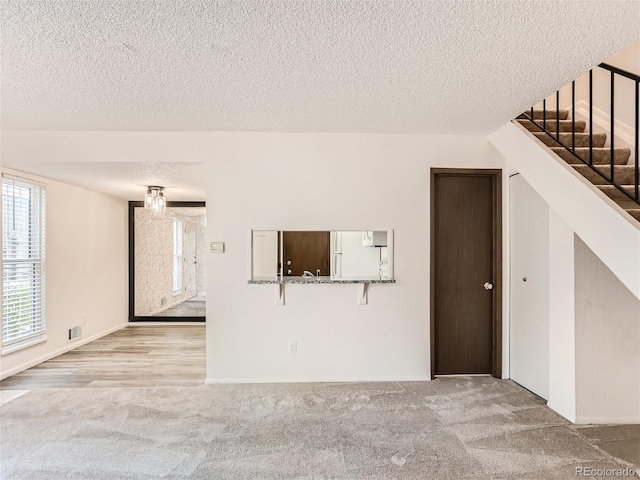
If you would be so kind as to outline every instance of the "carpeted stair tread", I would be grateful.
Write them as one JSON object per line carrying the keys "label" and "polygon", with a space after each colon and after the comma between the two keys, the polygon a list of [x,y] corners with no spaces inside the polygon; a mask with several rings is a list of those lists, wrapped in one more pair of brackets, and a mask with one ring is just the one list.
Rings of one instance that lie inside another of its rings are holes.
{"label": "carpeted stair tread", "polygon": [[[543,110],[534,110],[533,114],[533,118],[537,120],[538,119],[542,120],[545,115]],[[556,120],[556,109],[552,110],[546,110],[546,118],[547,120],[551,119]],[[566,120],[569,114],[569,110],[561,109],[559,112],[559,118],[562,120]],[[531,111],[529,110],[522,113],[518,118],[522,118],[531,117]]]}
{"label": "carpeted stair tread", "polygon": [[[597,187],[619,206],[637,220],[640,220],[640,205],[625,195],[612,185],[598,185]],[[626,191],[633,195],[634,193],[634,185],[624,186]]]}
{"label": "carpeted stair tread", "polygon": [[[614,165],[614,178],[616,182],[625,185],[633,185],[635,181],[635,169],[633,165]],[[587,165],[581,164],[572,164],[573,168],[581,174],[594,185],[607,185],[611,182],[601,176]],[[603,175],[610,178],[610,165],[595,166]]]}
{"label": "carpeted stair tread", "polygon": [[[611,149],[607,147],[602,148],[593,148],[593,163],[597,165],[605,165],[610,164]],[[614,148],[614,165],[627,165],[631,152],[629,148]],[[571,164],[579,164],[582,162],[577,158],[570,152],[563,147],[550,147],[550,149],[568,163]],[[588,147],[575,148],[575,154],[587,162],[590,156]]]}
{"label": "carpeted stair tread", "polygon": [[[534,136],[544,143],[546,146],[555,147],[561,146],[560,143],[568,146],[572,146],[572,135],[570,132],[566,133],[561,132],[559,135],[560,144],[556,139],[544,132],[532,132]],[[589,133],[575,133],[575,147],[589,147]],[[606,140],[606,133],[594,133],[592,137],[593,147],[604,147]]]}
{"label": "carpeted stair tread", "polygon": [[[542,143],[571,166],[587,180],[598,188],[618,205],[625,210],[635,219],[640,221],[640,205],[626,195],[611,184],[611,147],[605,147],[607,137],[606,133],[586,133],[586,121],[569,119],[568,110],[560,110],[558,117],[555,110],[544,113],[540,110],[533,110],[533,117],[534,121],[529,120],[532,111],[527,111],[517,117],[517,121]],[[630,148],[613,148],[613,176],[615,182],[631,195],[635,195],[636,174],[634,165],[628,164],[631,153]],[[543,115],[546,119],[543,130]],[[605,177],[598,174],[599,170]],[[592,165],[586,165],[590,160]]]}
{"label": "carpeted stair tread", "polygon": [[639,208],[633,209],[626,209],[627,212],[637,220],[640,221],[640,205]]}
{"label": "carpeted stair tread", "polygon": [[[613,185],[598,185],[597,188],[598,188],[617,203],[624,208],[636,207],[633,203],[627,203],[630,202],[634,202],[630,198],[625,195]],[[633,185],[623,185],[622,187],[625,191],[631,195],[634,195],[635,189]]]}
{"label": "carpeted stair tread", "polygon": [[[572,132],[574,122],[570,120],[562,120],[558,122],[554,121],[546,121],[546,130],[552,132],[556,132],[558,126],[560,132]],[[518,122],[528,130],[534,132],[539,132],[543,130],[541,126],[529,120],[518,119]],[[576,133],[581,133],[585,131],[586,126],[586,122],[578,119],[575,124]],[[543,125],[540,120],[540,125]]]}

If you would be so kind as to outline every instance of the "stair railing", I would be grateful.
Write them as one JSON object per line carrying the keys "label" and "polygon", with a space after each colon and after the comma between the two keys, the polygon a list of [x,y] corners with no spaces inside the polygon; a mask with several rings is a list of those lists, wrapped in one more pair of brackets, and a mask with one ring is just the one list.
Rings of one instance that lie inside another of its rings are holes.
{"label": "stair railing", "polygon": [[[589,70],[589,105],[588,122],[589,144],[589,156],[587,160],[576,154],[575,138],[576,130],[575,126],[576,118],[576,84],[575,79],[571,84],[571,146],[560,140],[560,90],[555,92],[555,119],[556,127],[555,135],[547,127],[551,119],[547,120],[547,99],[542,100],[542,123],[536,120],[534,114],[534,106],[530,110],[530,115],[527,111],[521,116],[529,120],[574,156],[615,187],[627,197],[640,205],[639,131],[640,127],[639,123],[640,111],[640,76],[614,66],[602,62],[597,67],[610,72],[610,130],[608,134],[610,145],[610,175],[608,176],[595,166],[593,162],[593,70]],[[616,78],[634,81],[635,93],[635,124],[633,128],[634,156],[634,187],[632,192],[627,191],[615,178],[615,111],[614,106]]]}

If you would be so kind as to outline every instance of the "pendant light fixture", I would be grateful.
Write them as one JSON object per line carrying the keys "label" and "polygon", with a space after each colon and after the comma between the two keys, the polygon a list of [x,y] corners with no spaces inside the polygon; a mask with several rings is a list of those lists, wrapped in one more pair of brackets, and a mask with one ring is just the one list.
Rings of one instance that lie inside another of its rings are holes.
{"label": "pendant light fixture", "polygon": [[148,186],[147,191],[144,202],[144,208],[152,211],[156,215],[163,215],[166,211],[167,202],[164,196],[164,187],[156,186]]}

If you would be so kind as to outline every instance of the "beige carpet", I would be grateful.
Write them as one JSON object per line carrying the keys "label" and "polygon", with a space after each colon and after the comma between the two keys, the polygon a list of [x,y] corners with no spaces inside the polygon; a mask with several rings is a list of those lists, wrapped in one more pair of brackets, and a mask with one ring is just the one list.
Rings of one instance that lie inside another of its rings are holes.
{"label": "beige carpet", "polygon": [[[543,401],[510,381],[467,377],[412,383],[231,385],[174,388],[42,389],[28,393],[0,407],[0,454],[2,479],[85,479],[266,479],[421,479],[576,478],[576,468],[629,470],[629,464],[610,455],[597,446],[597,431],[574,427],[546,407]],[[624,434],[633,441],[640,436],[640,428],[627,427]]]}

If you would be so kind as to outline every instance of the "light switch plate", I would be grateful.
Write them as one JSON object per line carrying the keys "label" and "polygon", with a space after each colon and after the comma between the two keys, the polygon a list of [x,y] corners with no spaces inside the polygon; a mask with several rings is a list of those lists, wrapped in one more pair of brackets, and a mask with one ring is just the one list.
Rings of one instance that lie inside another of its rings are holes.
{"label": "light switch plate", "polygon": [[213,253],[224,253],[224,242],[211,242],[210,245],[210,251]]}

